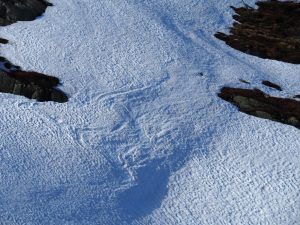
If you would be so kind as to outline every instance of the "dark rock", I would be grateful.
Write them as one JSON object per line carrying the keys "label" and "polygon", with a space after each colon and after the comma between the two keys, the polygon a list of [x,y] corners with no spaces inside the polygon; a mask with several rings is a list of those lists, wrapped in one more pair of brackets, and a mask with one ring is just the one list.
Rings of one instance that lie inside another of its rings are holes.
{"label": "dark rock", "polygon": [[265,93],[258,89],[245,89],[237,88],[223,87],[218,95],[218,96],[224,100],[229,102],[237,106],[240,111],[248,114],[254,116],[275,121],[294,126],[300,129],[300,102],[292,99],[287,98],[283,98],[273,97]]}
{"label": "dark rock", "polygon": [[300,98],[300,95],[296,95],[294,96],[292,97],[294,98]]}
{"label": "dark rock", "polygon": [[251,83],[243,79],[239,79],[239,81],[246,84],[250,84]]}
{"label": "dark rock", "polygon": [[263,82],[262,80],[262,84],[268,87],[273,88],[279,91],[282,91],[282,88],[278,85],[269,81],[264,80]]}
{"label": "dark rock", "polygon": [[5,62],[4,65],[7,69],[11,69],[13,65],[9,62]]}
{"label": "dark rock", "polygon": [[7,44],[9,41],[7,39],[1,38],[0,39],[0,44]]}
{"label": "dark rock", "polygon": [[215,37],[225,42],[231,47],[246,53],[263,58],[273,59],[296,64],[300,64],[300,3],[292,1],[286,1],[269,0],[265,1],[259,1],[255,4],[259,7],[257,9],[246,6],[238,8],[231,7],[236,13],[233,17],[236,22],[233,25],[230,29],[230,34],[226,34],[219,32],[215,34]]}
{"label": "dark rock", "polygon": [[68,101],[68,97],[61,91],[56,89],[53,89],[51,93],[51,101],[62,103],[64,103]]}
{"label": "dark rock", "polygon": [[59,83],[59,79],[55,77],[31,71],[22,71],[18,70],[16,71],[12,71],[7,74],[15,79],[28,84],[28,83],[40,86],[46,88],[51,88],[57,86]]}
{"label": "dark rock", "polygon": [[[0,73],[0,92],[24,96],[30,99],[35,99],[38,101],[53,101],[62,103],[68,101],[68,96],[60,90],[56,89],[57,85],[59,85],[59,79],[55,77],[31,71],[22,71],[20,67],[14,65],[5,58],[0,56],[0,61],[4,63],[4,67]],[[0,26],[5,26],[20,21],[31,21],[43,14],[48,6],[53,5],[43,0],[0,0]],[[8,43],[8,40],[0,38],[0,43]]]}
{"label": "dark rock", "polygon": [[[43,83],[44,79],[51,79],[52,77],[45,75],[41,74],[39,75],[35,74],[35,79],[31,82],[27,82],[29,81],[25,79],[21,79],[17,76],[12,76],[11,73],[3,72],[5,71],[0,71],[0,92],[7,93],[11,93],[17,95],[21,95],[26,97],[30,99],[35,99],[38,101],[53,101],[61,103],[67,102],[68,98],[66,94],[59,90],[55,88],[54,81],[51,85]],[[56,80],[58,78],[54,78],[55,82],[58,83]]]}
{"label": "dark rock", "polygon": [[31,21],[40,16],[44,13],[47,7],[52,5],[52,4],[43,0],[0,0],[0,26],[5,26],[14,23],[18,21]]}
{"label": "dark rock", "polygon": [[13,70],[8,72],[4,71],[0,71],[0,92],[7,93],[11,93],[17,95],[21,95],[26,97],[30,99],[35,99],[38,101],[52,101],[56,102],[63,103],[68,101],[68,97],[65,93],[60,90],[56,88],[60,83],[58,78],[51,76],[35,72],[29,71]]}

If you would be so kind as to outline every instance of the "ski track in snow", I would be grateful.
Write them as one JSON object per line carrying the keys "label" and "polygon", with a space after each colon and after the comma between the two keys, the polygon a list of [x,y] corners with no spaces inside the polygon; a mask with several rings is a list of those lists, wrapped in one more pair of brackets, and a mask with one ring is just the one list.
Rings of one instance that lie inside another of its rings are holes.
{"label": "ski track in snow", "polygon": [[[256,58],[231,49],[213,37],[214,32],[224,30],[232,23],[230,5],[239,5],[241,1],[167,0],[132,0],[120,1],[73,0],[63,1],[53,0],[54,7],[48,8],[44,16],[32,22],[21,22],[1,29],[1,36],[10,40],[12,44],[1,46],[2,55],[24,69],[41,72],[59,77],[63,82],[61,89],[70,95],[70,100],[67,104],[39,103],[17,96],[1,94],[0,181],[0,222],[4,224],[221,224],[299,224],[299,178],[300,174],[299,131],[295,128],[241,114],[233,107],[217,98],[216,94],[223,85],[244,86],[237,81],[242,78],[269,93],[277,94],[259,84],[262,79],[269,79],[280,84],[285,89],[280,95],[293,95],[300,91],[300,66]],[[249,0],[249,4],[253,5],[255,1]]]}

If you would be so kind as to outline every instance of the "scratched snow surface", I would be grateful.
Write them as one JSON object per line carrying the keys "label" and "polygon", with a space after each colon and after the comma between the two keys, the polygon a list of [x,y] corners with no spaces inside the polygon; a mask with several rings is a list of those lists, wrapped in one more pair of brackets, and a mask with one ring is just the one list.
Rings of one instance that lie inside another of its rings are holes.
{"label": "scratched snow surface", "polygon": [[[70,95],[70,100],[67,104],[39,103],[20,96],[1,94],[0,116],[0,224],[107,224],[111,225],[136,224],[300,224],[300,131],[292,127],[242,114],[229,104],[217,98],[216,94],[223,85],[242,86],[237,80],[241,78],[272,94],[279,94],[260,85],[261,79],[268,79],[280,84],[284,90],[280,95],[289,96],[300,93],[300,66],[262,59],[244,54],[230,48],[213,37],[214,32],[223,31],[232,23],[230,5],[240,5],[240,0],[221,1],[217,0],[103,0],[53,0],[54,6],[47,9],[45,15],[32,22],[22,22],[0,29],[0,36],[10,40],[10,44],[1,46],[1,54],[24,69],[41,72],[59,77],[62,81],[61,89]],[[249,5],[253,5],[254,0],[248,0]]]}

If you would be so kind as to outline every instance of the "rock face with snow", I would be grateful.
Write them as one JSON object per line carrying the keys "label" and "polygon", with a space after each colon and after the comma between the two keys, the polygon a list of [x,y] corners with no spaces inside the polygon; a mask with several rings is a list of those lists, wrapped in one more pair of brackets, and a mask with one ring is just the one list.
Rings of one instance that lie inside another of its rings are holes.
{"label": "rock face with snow", "polygon": [[[269,0],[265,1],[259,1],[255,4],[259,7],[256,9],[246,4],[244,7],[230,7],[237,13],[232,17],[238,22],[234,22],[229,35],[219,32],[214,36],[224,41],[230,46],[241,51],[263,58],[275,59],[296,64],[300,64],[300,43],[298,22],[300,22],[300,3],[291,1],[282,2],[277,0]],[[252,90],[239,88],[223,87],[218,96],[225,100],[230,102],[238,107],[240,111],[258,117],[291,125],[300,128],[300,103],[294,99],[286,98],[279,98],[273,97],[256,88]],[[279,91],[283,91],[280,86],[272,82],[264,80],[261,84]]]}
{"label": "rock face with snow", "polygon": [[8,25],[14,23],[18,21],[28,21],[33,20],[37,17],[42,15],[45,11],[47,7],[51,5],[51,4],[43,0],[0,0],[0,25],[3,26]]}
{"label": "rock face with snow", "polygon": [[[59,83],[59,79],[54,77],[35,72],[26,71],[22,71],[19,66],[15,66],[2,56],[0,62],[4,65],[0,72],[0,92],[24,96],[30,99],[35,99],[39,101],[53,101],[63,103],[67,101],[68,99],[67,95],[61,91],[55,88]],[[0,26],[4,26],[9,25],[18,21],[29,21],[33,20],[44,13],[47,7],[53,5],[43,0],[0,0]],[[3,44],[7,44],[9,41],[5,39],[1,38],[0,41]]]}
{"label": "rock face with snow", "polygon": [[[267,224],[278,225],[299,223],[300,181],[300,148],[299,129],[269,120],[265,120],[239,112],[234,106],[217,97],[220,88],[226,86],[249,88],[249,83],[271,96],[283,97],[289,94],[299,93],[300,68],[291,64],[258,58],[235,50],[213,36],[218,31],[225,31],[232,23],[232,12],[229,5],[242,6],[241,0],[125,0],[51,0],[54,6],[48,8],[43,16],[31,22],[19,23],[1,27],[1,37],[8,39],[11,44],[1,45],[1,55],[25,69],[54,75],[63,81],[63,89],[73,98],[66,104],[40,103],[15,95],[0,94],[0,224],[50,224],[156,225]],[[282,92],[261,84],[262,79],[281,85]],[[243,0],[252,7],[257,0]],[[239,79],[249,82],[240,83]]]}
{"label": "rock face with snow", "polygon": [[244,112],[250,115],[279,122],[291,125],[300,128],[300,102],[293,99],[273,97],[263,92],[258,89],[249,89],[233,88],[225,87],[220,90],[219,97],[237,106],[241,112]]}
{"label": "rock face with snow", "polygon": [[57,78],[38,73],[34,72],[16,71],[7,72],[3,71],[0,71],[0,92],[7,93],[11,93],[17,95],[21,95],[26,97],[30,99],[35,99],[38,101],[53,101],[62,103],[67,102],[68,98],[64,92],[54,88],[59,84],[59,80]]}
{"label": "rock face with snow", "polygon": [[258,9],[247,6],[241,7],[232,7],[236,14],[232,17],[236,21],[230,30],[230,34],[218,33],[214,36],[224,41],[229,45],[234,48],[244,52],[250,54],[264,58],[273,59],[298,64],[300,63],[300,35],[299,37],[300,30],[299,26],[300,20],[300,2],[287,1],[270,0],[266,1],[258,1],[256,4]]}

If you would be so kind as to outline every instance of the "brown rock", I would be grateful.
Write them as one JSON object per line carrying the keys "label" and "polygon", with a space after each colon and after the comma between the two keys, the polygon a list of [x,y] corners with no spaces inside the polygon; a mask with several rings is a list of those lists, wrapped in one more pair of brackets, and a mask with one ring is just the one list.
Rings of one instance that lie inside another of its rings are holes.
{"label": "brown rock", "polygon": [[218,95],[218,96],[224,100],[229,102],[237,106],[240,111],[254,116],[279,122],[295,126],[295,127],[300,128],[300,102],[292,99],[287,98],[283,98],[273,97],[257,89],[245,89],[237,88],[223,87]]}
{"label": "brown rock", "polygon": [[288,1],[266,0],[268,1],[258,1],[256,4],[259,8],[252,8],[246,5],[243,7],[238,8],[232,7],[236,14],[232,16],[237,22],[234,23],[230,30],[230,34],[226,34],[219,32],[215,34],[215,37],[225,42],[231,47],[246,53],[263,58],[273,59],[296,64],[300,64],[300,26],[299,28],[300,20],[300,2]]}

